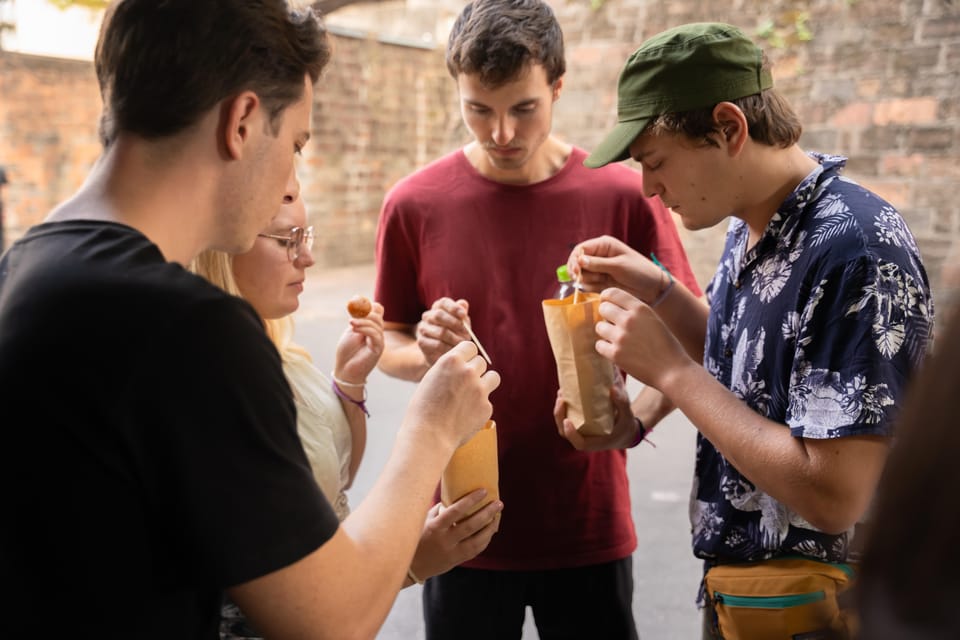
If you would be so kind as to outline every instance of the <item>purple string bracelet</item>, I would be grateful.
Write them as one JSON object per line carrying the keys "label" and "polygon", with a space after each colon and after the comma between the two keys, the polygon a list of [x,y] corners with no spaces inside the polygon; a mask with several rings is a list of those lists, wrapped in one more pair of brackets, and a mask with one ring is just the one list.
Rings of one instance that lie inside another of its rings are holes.
{"label": "purple string bracelet", "polygon": [[367,398],[366,388],[364,386],[363,399],[358,401],[350,397],[342,391],[335,378],[331,382],[331,387],[334,392],[340,399],[351,403],[361,409],[369,419],[370,413],[366,407],[365,402]]}

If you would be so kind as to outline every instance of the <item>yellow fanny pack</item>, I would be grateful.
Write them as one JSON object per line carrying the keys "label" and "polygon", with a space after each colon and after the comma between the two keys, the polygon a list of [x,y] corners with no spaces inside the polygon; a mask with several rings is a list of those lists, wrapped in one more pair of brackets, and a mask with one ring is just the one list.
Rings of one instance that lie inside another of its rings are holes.
{"label": "yellow fanny pack", "polygon": [[850,637],[850,619],[839,605],[837,595],[852,586],[856,570],[849,564],[831,563],[798,557],[789,557],[751,563],[721,564],[708,569],[704,579],[706,594],[716,612],[720,634],[724,640],[836,640]]}

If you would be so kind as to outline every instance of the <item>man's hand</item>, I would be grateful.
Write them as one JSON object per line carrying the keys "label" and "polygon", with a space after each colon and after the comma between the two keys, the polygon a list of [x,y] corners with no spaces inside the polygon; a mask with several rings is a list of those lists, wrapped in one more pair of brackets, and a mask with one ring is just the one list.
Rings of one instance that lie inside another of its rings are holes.
{"label": "man's hand", "polygon": [[569,441],[574,448],[583,451],[595,451],[627,448],[633,441],[636,435],[637,427],[631,408],[629,398],[622,379],[617,375],[614,386],[610,389],[610,395],[614,408],[614,424],[612,432],[607,435],[582,435],[575,427],[572,421],[567,418],[567,405],[559,389],[554,409],[554,416],[559,435]]}
{"label": "man's hand", "polygon": [[581,283],[585,290],[597,292],[610,287],[617,287],[625,289],[642,300],[653,301],[664,287],[663,281],[665,274],[657,265],[623,242],[611,236],[601,236],[583,242],[574,247],[567,261],[568,270],[575,276],[579,275]]}
{"label": "man's hand", "polygon": [[669,392],[664,387],[664,381],[672,374],[687,365],[694,364],[679,342],[661,320],[652,308],[621,289],[612,288],[602,291],[599,312],[603,320],[596,324],[597,341],[595,350],[639,381],[662,391],[669,396]]}
{"label": "man's hand", "polygon": [[503,503],[495,500],[469,516],[465,515],[487,497],[486,489],[479,489],[468,494],[444,509],[438,502],[429,511],[411,566],[413,573],[422,580],[445,572],[475,557],[485,549],[498,529]]}
{"label": "man's hand", "polygon": [[495,370],[487,370],[487,363],[478,353],[477,347],[471,341],[464,341],[455,346],[437,360],[424,376],[412,397],[404,421],[422,433],[426,439],[424,444],[439,440],[454,444],[451,451],[465,442],[485,424],[492,414],[492,406],[487,396],[500,385],[500,376]]}
{"label": "man's hand", "polygon": [[428,366],[432,366],[438,358],[463,341],[470,341],[470,336],[465,325],[469,322],[467,301],[462,299],[455,301],[447,296],[435,301],[429,310],[425,311],[416,327],[415,334],[416,340]]}

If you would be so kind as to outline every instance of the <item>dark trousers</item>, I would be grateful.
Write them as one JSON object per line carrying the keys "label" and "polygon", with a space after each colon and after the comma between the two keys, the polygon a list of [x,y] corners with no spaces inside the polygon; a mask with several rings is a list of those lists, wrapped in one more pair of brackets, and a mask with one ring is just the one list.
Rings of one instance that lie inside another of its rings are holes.
{"label": "dark trousers", "polygon": [[614,562],[577,568],[540,571],[503,571],[457,568],[426,581],[423,593],[423,601],[427,640],[508,640],[521,638],[526,606],[531,606],[539,636],[543,640],[579,639],[638,640],[632,612],[633,577],[631,556]]}

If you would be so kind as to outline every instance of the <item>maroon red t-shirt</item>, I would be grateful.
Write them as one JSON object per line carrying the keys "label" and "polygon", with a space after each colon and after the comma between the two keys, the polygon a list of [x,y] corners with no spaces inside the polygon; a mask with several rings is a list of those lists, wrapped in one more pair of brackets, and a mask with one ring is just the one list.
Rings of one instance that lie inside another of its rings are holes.
{"label": "maroon red t-shirt", "polygon": [[384,305],[386,321],[415,325],[437,298],[467,299],[472,326],[502,377],[502,385],[491,395],[499,440],[500,492],[504,507],[500,528],[485,552],[463,566],[488,569],[537,570],[573,567],[612,561],[631,555],[636,546],[623,450],[580,453],[558,434],[551,414],[558,387],[555,363],[545,329],[541,301],[554,295],[557,285],[555,271],[578,242],[605,234],[620,238],[645,255],[652,253],[692,290],[699,292],[670,213],[657,201],[643,197],[640,174],[620,164],[589,170],[582,165],[587,153],[575,147],[564,167],[551,178],[533,185],[504,185],[481,176],[459,149],[398,182],[385,198],[378,231],[375,298]]}

